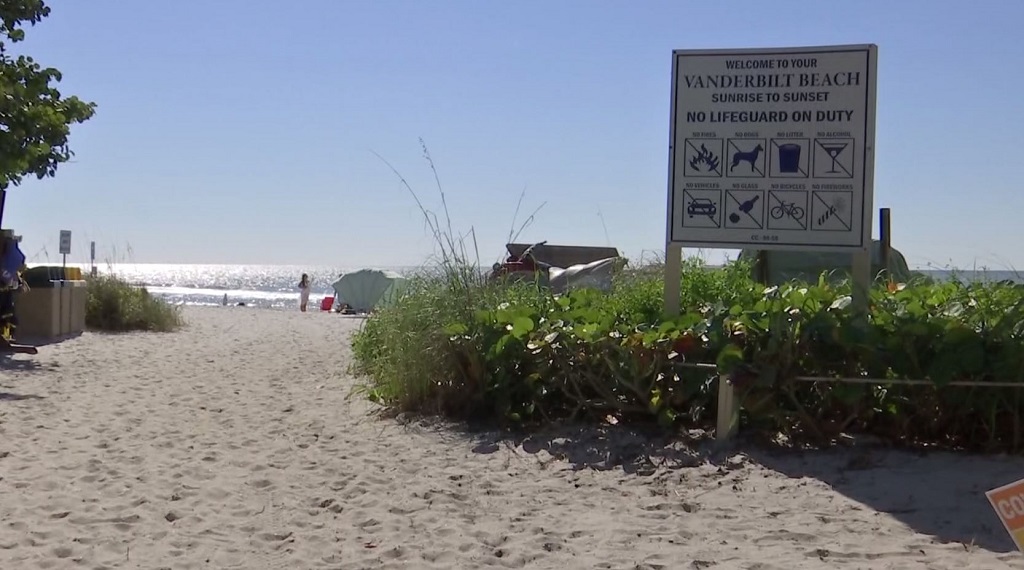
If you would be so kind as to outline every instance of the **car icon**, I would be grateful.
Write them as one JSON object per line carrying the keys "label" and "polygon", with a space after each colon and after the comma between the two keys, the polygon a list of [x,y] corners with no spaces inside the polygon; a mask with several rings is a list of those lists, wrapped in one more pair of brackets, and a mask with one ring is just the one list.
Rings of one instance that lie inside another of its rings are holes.
{"label": "car icon", "polygon": [[696,215],[705,215],[710,217],[714,216],[717,212],[716,204],[709,199],[703,198],[695,198],[687,206],[687,215],[692,218]]}

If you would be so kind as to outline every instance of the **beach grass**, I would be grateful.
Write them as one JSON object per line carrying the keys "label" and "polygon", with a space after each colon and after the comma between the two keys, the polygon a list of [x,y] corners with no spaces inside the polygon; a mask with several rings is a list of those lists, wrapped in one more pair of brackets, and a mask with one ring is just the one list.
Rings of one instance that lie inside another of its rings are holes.
{"label": "beach grass", "polygon": [[93,330],[111,332],[145,331],[160,332],[171,332],[179,329],[185,324],[179,309],[153,296],[143,287],[136,286],[113,273],[87,277],[87,288],[88,294],[86,314],[86,326]]}

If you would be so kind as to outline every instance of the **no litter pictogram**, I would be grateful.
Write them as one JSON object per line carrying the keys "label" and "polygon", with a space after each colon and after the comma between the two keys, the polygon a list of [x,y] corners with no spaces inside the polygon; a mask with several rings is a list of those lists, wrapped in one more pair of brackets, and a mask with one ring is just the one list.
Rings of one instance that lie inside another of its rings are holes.
{"label": "no litter pictogram", "polygon": [[782,139],[771,139],[770,144],[771,155],[770,160],[771,177],[796,178],[808,178],[808,158],[809,139],[797,138],[792,139],[784,138]]}

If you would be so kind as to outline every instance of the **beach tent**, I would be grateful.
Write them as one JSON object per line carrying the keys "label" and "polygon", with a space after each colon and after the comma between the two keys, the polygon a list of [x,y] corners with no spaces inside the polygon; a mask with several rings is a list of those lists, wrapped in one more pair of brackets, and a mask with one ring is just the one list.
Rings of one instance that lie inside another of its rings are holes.
{"label": "beach tent", "polygon": [[395,300],[400,293],[406,282],[405,278],[395,272],[377,269],[363,269],[342,275],[333,285],[336,297],[333,305],[337,307],[344,302],[357,312],[368,312],[376,308],[387,305]]}
{"label": "beach tent", "polygon": [[[757,249],[743,249],[738,259],[748,259],[754,263],[752,271],[754,279],[759,279],[765,269],[767,270],[766,282],[774,286],[792,279],[796,279],[809,282],[817,282],[819,275],[824,271],[836,271],[831,277],[831,281],[848,278],[852,261],[850,253],[799,251],[765,251],[766,268],[759,267]],[[904,282],[921,275],[910,270],[903,254],[892,247],[888,262],[888,272],[897,282]],[[882,247],[880,241],[874,240],[871,247],[872,276],[876,276],[883,270]]]}

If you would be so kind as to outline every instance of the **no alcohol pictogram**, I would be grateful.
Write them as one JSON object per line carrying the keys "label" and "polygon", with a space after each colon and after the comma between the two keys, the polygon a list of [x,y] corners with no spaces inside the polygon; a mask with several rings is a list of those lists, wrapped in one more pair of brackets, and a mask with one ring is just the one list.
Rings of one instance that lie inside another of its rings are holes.
{"label": "no alcohol pictogram", "polygon": [[814,176],[818,178],[854,178],[854,171],[855,145],[853,139],[814,139]]}

